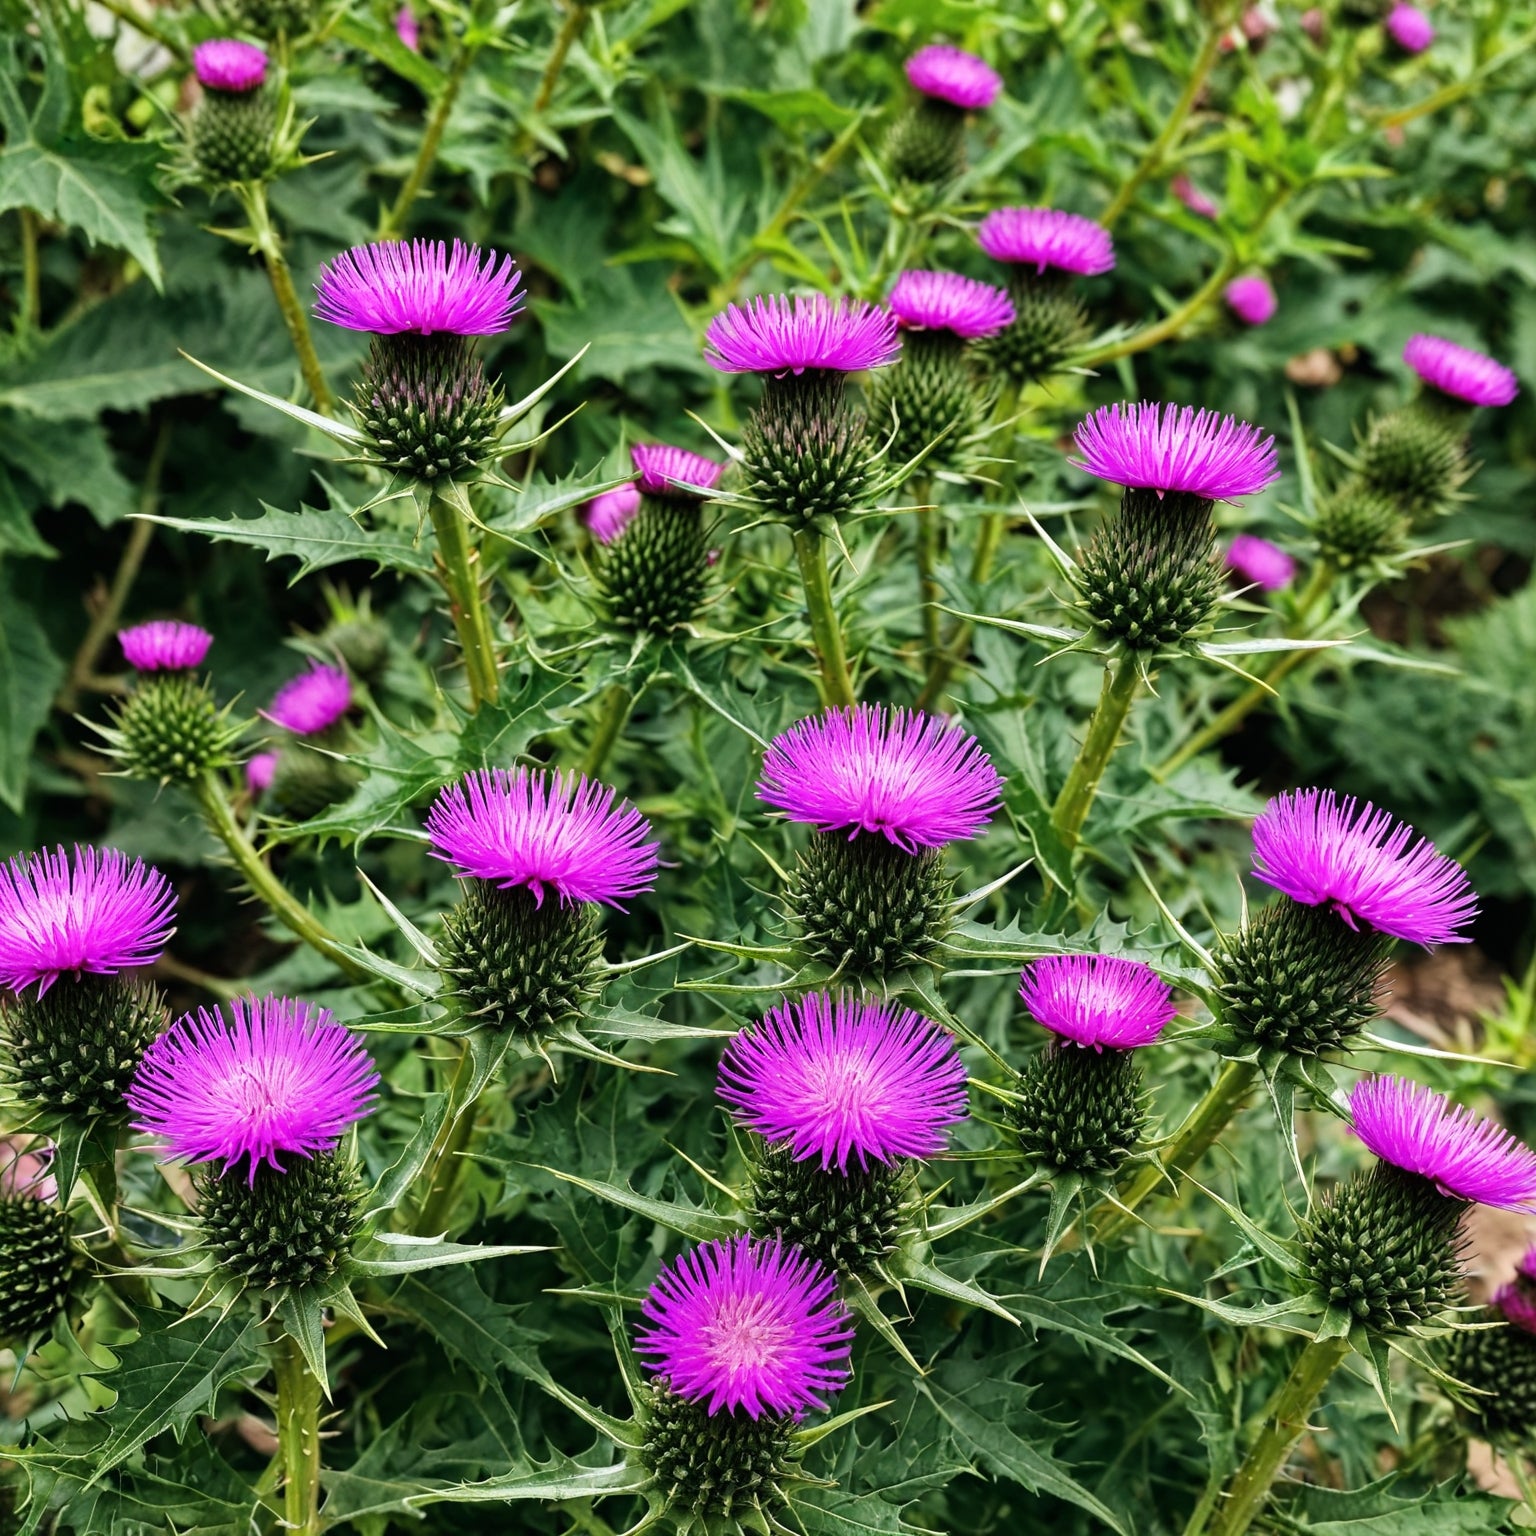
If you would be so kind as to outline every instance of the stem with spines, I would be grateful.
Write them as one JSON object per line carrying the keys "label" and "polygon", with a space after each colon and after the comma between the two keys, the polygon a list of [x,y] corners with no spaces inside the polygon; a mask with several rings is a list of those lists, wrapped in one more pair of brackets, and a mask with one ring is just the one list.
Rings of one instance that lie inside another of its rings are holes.
{"label": "stem with spines", "polygon": [[309,1368],[299,1344],[284,1331],[273,1339],[274,1368],[277,1388],[277,1415],[279,1450],[284,1472],[284,1526],[296,1536],[317,1536],[320,1531],[319,1502],[321,1462],[319,1411],[323,1388]]}
{"label": "stem with spines", "polygon": [[830,707],[854,707],[856,699],[850,678],[842,634],[832,596],[830,575],[825,555],[823,536],[815,528],[803,527],[794,532],[794,546],[803,584],[812,635],[819,657],[825,703]]}
{"label": "stem with spines", "polygon": [[1141,681],[1140,661],[1133,653],[1123,652],[1106,668],[1101,694],[1075,761],[1053,809],[1052,821],[1055,832],[1069,851],[1076,845],[1105,770],[1118,742]]}
{"label": "stem with spines", "polygon": [[469,685],[472,709],[477,712],[482,705],[495,702],[499,692],[499,675],[494,634],[479,575],[480,553],[470,540],[464,488],[450,483],[423,488],[428,500],[428,512],[436,537],[440,579],[449,600],[449,611],[460,645]]}

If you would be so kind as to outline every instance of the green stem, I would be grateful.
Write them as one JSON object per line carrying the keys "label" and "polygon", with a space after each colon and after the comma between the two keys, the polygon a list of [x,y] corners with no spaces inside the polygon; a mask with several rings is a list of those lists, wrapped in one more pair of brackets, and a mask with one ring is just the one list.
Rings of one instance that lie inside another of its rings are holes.
{"label": "green stem", "polygon": [[532,111],[535,116],[541,116],[551,103],[567,58],[572,47],[585,29],[592,7],[582,3],[571,4],[556,36],[533,103]]}
{"label": "green stem", "polygon": [[1328,1381],[1350,1350],[1347,1339],[1331,1338],[1308,1341],[1288,1376],[1267,1405],[1260,1433],[1227,1486],[1226,1494],[1211,1520],[1200,1510],[1187,1528],[1184,1536],[1243,1536],[1266,1503],[1272,1485],[1290,1451],[1307,1428],[1307,1419]]}
{"label": "green stem", "polygon": [[[923,656],[925,676],[930,675],[938,665],[942,651],[942,624],[940,606],[943,594],[937,575],[943,528],[941,510],[935,506],[920,505],[917,514],[916,558],[923,639]],[[915,500],[927,504],[932,494],[931,483],[916,489]]]}
{"label": "green stem", "polygon": [[318,1536],[321,1528],[319,1513],[321,1454],[319,1412],[322,1395],[321,1385],[312,1373],[297,1342],[283,1332],[273,1340],[274,1371],[276,1376],[279,1453],[283,1463],[285,1529],[295,1536]]}
{"label": "green stem", "polygon": [[256,246],[263,258],[274,294],[297,356],[304,381],[317,410],[327,415],[333,414],[334,403],[313,343],[306,310],[298,298],[278,233],[271,220],[264,183],[241,183],[238,193],[250,219]]}
{"label": "green stem", "polygon": [[843,639],[832,597],[830,576],[826,560],[822,535],[808,526],[794,532],[794,545],[803,583],[812,634],[819,656],[825,704],[834,707],[853,707],[856,701],[849,673]]}
{"label": "green stem", "polygon": [[210,769],[196,782],[195,793],[211,829],[221,839],[247,885],[289,931],[331,961],[354,981],[368,981],[369,973],[341,948],[340,941],[299,901],[281,883],[260,856],[237,819],[216,774]]}
{"label": "green stem", "polygon": [[18,318],[18,329],[25,333],[38,328],[41,313],[40,305],[39,222],[34,210],[23,207],[19,211],[22,257],[22,304]]}
{"label": "green stem", "polygon": [[1108,763],[1117,745],[1142,678],[1138,659],[1128,652],[1106,668],[1101,694],[1075,761],[1052,811],[1052,825],[1068,850],[1075,847]]}
{"label": "green stem", "polygon": [[587,777],[595,777],[601,770],[610,752],[621,736],[635,701],[623,683],[614,683],[605,693],[601,704],[594,736],[580,770]]}
{"label": "green stem", "polygon": [[[1229,254],[1220,261],[1208,280],[1190,299],[1159,323],[1139,330],[1121,341],[1109,344],[1083,356],[1079,361],[1081,368],[1094,368],[1123,357],[1137,354],[1177,335],[1192,318],[1216,298],[1238,269],[1239,263],[1235,256]],[[1267,219],[1267,215],[1255,227],[1255,232]]]}
{"label": "green stem", "polygon": [[426,1161],[428,1181],[421,1207],[411,1226],[415,1235],[435,1236],[446,1231],[457,1201],[465,1166],[462,1154],[468,1144],[475,1120],[475,1106],[462,1102],[472,1071],[472,1058],[467,1040],[460,1039],[456,1042],[460,1053],[454,1074],[448,1086],[445,1120]]}
{"label": "green stem", "polygon": [[451,113],[480,45],[466,38],[460,41],[441,92],[434,104],[415,160],[393,204],[381,220],[377,234],[379,240],[392,241],[401,239],[411,209],[425,187],[432,172]]}
{"label": "green stem", "polygon": [[436,537],[440,580],[449,599],[449,611],[461,648],[470,689],[472,709],[476,711],[484,704],[495,702],[499,691],[499,676],[494,635],[479,576],[480,553],[470,542],[467,506],[461,505],[465,492],[461,486],[432,487],[428,510]]}

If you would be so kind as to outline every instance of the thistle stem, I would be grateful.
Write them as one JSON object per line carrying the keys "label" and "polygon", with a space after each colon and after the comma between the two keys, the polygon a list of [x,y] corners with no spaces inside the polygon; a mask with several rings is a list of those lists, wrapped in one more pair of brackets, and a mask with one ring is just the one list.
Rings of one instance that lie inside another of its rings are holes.
{"label": "thistle stem", "polygon": [[1306,1344],[1288,1376],[1267,1404],[1260,1432],[1231,1481],[1212,1518],[1202,1508],[1191,1521],[1184,1536],[1244,1536],[1267,1500],[1273,1483],[1293,1446],[1306,1430],[1308,1416],[1326,1384],[1350,1350],[1347,1338],[1313,1339]]}
{"label": "thistle stem", "polygon": [[327,415],[333,414],[334,402],[315,350],[306,312],[297,295],[279,236],[271,219],[264,182],[240,183],[238,193],[250,220],[256,247],[262,255],[273,291],[298,359],[302,376],[317,410]]}
{"label": "thistle stem", "polygon": [[581,767],[581,774],[593,778],[600,772],[609,754],[622,735],[635,700],[623,683],[614,683],[605,693],[601,704],[594,735]]}
{"label": "thistle stem", "polygon": [[435,1236],[446,1230],[457,1200],[463,1173],[463,1152],[469,1141],[475,1117],[474,1105],[462,1101],[472,1070],[471,1053],[467,1040],[460,1039],[455,1042],[459,1051],[458,1061],[448,1086],[445,1119],[427,1159],[428,1184],[421,1208],[411,1225],[414,1235]]}
{"label": "thistle stem", "polygon": [[273,1340],[274,1369],[276,1378],[279,1451],[283,1466],[285,1528],[296,1536],[317,1536],[320,1531],[319,1504],[321,1461],[319,1411],[322,1394],[321,1385],[312,1373],[297,1342],[284,1332]]}
{"label": "thistle stem", "polygon": [[261,857],[237,819],[216,775],[211,769],[200,776],[194,791],[210,827],[224,844],[246,884],[287,929],[333,963],[354,981],[368,981],[369,973],[341,948],[340,942],[313,914],[284,887]]}
{"label": "thistle stem", "polygon": [[1051,813],[1053,827],[1068,850],[1075,847],[1108,763],[1115,750],[1142,678],[1136,656],[1126,653],[1106,668],[1101,694],[1076,759]]}
{"label": "thistle stem", "polygon": [[401,239],[411,209],[430,178],[451,113],[480,45],[465,38],[460,41],[441,92],[434,103],[414,162],[392,205],[381,221],[377,233],[379,240],[392,241]]}
{"label": "thistle stem", "polygon": [[428,510],[436,536],[440,580],[449,599],[449,609],[465,663],[473,711],[496,700],[500,690],[494,635],[479,576],[480,553],[470,542],[468,520],[459,502],[464,493],[461,487],[431,488]]}
{"label": "thistle stem", "polygon": [[[937,575],[943,528],[941,511],[937,506],[922,505],[917,512],[916,558],[921,612],[925,676],[931,675],[938,664],[942,649],[942,634],[940,604],[943,594]],[[916,500],[927,503],[932,495],[931,484],[925,484],[916,493]]]}
{"label": "thistle stem", "polygon": [[849,673],[843,639],[832,597],[831,584],[822,534],[809,527],[795,531],[794,544],[805,594],[812,635],[819,657],[825,703],[832,707],[853,707],[856,701]]}
{"label": "thistle stem", "polygon": [[551,103],[567,58],[571,49],[585,29],[592,7],[582,3],[574,3],[569,7],[555,38],[531,109],[535,116],[542,115]]}

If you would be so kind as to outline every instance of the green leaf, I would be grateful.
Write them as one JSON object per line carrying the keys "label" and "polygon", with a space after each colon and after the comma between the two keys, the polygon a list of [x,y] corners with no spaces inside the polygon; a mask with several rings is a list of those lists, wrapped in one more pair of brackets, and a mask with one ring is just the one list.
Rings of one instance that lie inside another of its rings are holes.
{"label": "green leaf", "polygon": [[744,1219],[737,1213],[720,1213],[705,1207],[658,1199],[640,1194],[627,1185],[585,1178],[553,1168],[544,1168],[546,1172],[565,1182],[585,1190],[623,1209],[696,1241],[709,1241],[737,1235],[744,1230]]}
{"label": "green leaf", "polygon": [[547,1250],[540,1246],[458,1244],[400,1233],[379,1233],[361,1243],[352,1260],[353,1273],[366,1277],[385,1277],[488,1259],[518,1256]]}
{"label": "green leaf", "polygon": [[1461,1477],[1427,1489],[1417,1489],[1406,1479],[1395,1473],[1356,1490],[1344,1491],[1305,1484],[1285,1485],[1299,1490],[1273,1512],[1284,1532],[1307,1532],[1314,1536],[1491,1536],[1506,1530],[1513,1501],[1468,1487]]}
{"label": "green leaf", "polygon": [[0,572],[0,803],[20,815],[25,797],[33,743],[49,717],[53,698],[65,674],[65,664],[54,652],[31,605],[15,593],[11,571]]}

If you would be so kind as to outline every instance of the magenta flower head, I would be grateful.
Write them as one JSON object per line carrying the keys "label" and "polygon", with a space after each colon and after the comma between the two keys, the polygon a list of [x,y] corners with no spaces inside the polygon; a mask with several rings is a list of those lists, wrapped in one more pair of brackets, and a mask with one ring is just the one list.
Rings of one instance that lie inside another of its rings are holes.
{"label": "magenta flower head", "polygon": [[658,845],[649,839],[649,826],[639,811],[609,787],[582,776],[521,768],[474,771],[436,796],[425,822],[433,855],[449,863],[460,878],[479,879],[500,888],[526,887],[540,906],[549,890],[563,903],[590,902],[619,907],[623,900],[652,888],[658,863]]}
{"label": "magenta flower head", "polygon": [[1089,415],[1078,427],[1073,437],[1082,459],[1073,462],[1098,478],[1126,487],[1188,494],[1208,501],[1231,500],[1260,492],[1280,478],[1274,438],[1252,425],[1214,411],[1154,403],[1103,406]]}
{"label": "magenta flower head", "polygon": [[125,658],[136,671],[145,672],[190,670],[202,663],[212,643],[212,634],[198,626],[175,621],[153,621],[120,631],[118,636]]}
{"label": "magenta flower head", "polygon": [[807,297],[768,296],[755,298],[745,306],[732,305],[711,320],[706,331],[705,359],[717,370],[728,373],[801,374],[809,370],[848,373],[889,365],[900,355],[900,341],[894,316],[876,305],[849,299],[832,300],[818,293]]}
{"label": "magenta flower head", "polygon": [[1183,205],[1198,216],[1210,220],[1216,220],[1220,215],[1220,209],[1207,195],[1200,190],[1186,174],[1180,173],[1170,180],[1169,189]]}
{"label": "magenta flower head", "polygon": [[1254,875],[1304,906],[1329,906],[1353,929],[1363,924],[1384,934],[1423,945],[1469,941],[1463,928],[1477,912],[1476,897],[1461,866],[1386,812],[1328,790],[1308,789],[1284,793],[1269,802],[1254,824]]}
{"label": "magenta flower head", "polygon": [[600,543],[609,544],[624,531],[640,508],[641,492],[636,483],[630,482],[600,494],[586,503],[580,515],[586,527]]}
{"label": "magenta flower head", "polygon": [[1404,348],[1403,359],[1429,387],[1475,406],[1499,407],[1510,404],[1519,393],[1518,379],[1514,372],[1486,355],[1439,337],[1420,333],[1411,336]]}
{"label": "magenta flower head", "polygon": [[175,896],[169,881],[161,872],[116,850],[75,845],[72,857],[61,848],[0,864],[0,984],[17,993],[35,984],[39,998],[65,973],[107,975],[156,962],[174,930]]}
{"label": "magenta flower head", "polygon": [[725,473],[725,465],[684,449],[664,444],[635,444],[630,451],[638,477],[638,491],[655,496],[677,499],[697,499],[703,491],[713,490]]}
{"label": "magenta flower head", "polygon": [[990,107],[1002,90],[1002,79],[985,61],[972,54],[949,45],[933,44],[920,50],[909,58],[905,67],[908,80],[915,89],[927,97],[943,101],[965,110],[980,110]]}
{"label": "magenta flower head", "polygon": [[812,993],[772,1008],[759,1024],[741,1032],[726,1045],[719,1068],[718,1094],[732,1108],[737,1122],[775,1144],[787,1143],[796,1162],[817,1158],[822,1168],[846,1172],[854,1160],[859,1166],[933,1157],[946,1148],[946,1129],[966,1116],[966,1072],[952,1036],[914,1011],[842,994]]}
{"label": "magenta flower head", "polygon": [[1030,207],[1009,207],[989,213],[980,224],[977,238],[984,253],[996,260],[1020,266],[1031,266],[1042,274],[1047,268],[1082,275],[1096,275],[1110,271],[1115,265],[1113,242],[1108,232],[1093,220],[1060,210]]}
{"label": "magenta flower head", "polygon": [[825,832],[876,833],[907,852],[936,848],[955,840],[973,838],[986,826],[1001,800],[1002,779],[976,739],[943,717],[905,709],[863,704],[806,718],[775,739],[764,758],[758,797],[793,820]]}
{"label": "magenta flower head", "polygon": [[409,4],[400,6],[395,19],[395,27],[398,38],[405,47],[414,52],[419,52],[420,44],[420,26]]}
{"label": "magenta flower head", "polygon": [[282,728],[301,736],[316,735],[326,730],[344,717],[352,703],[351,684],[347,674],[340,669],[312,661],[308,670],[284,685],[274,697],[268,710],[261,712],[265,718]]}
{"label": "magenta flower head", "polygon": [[1176,1014],[1170,989],[1147,964],[1119,957],[1095,954],[1047,956],[1032,962],[1022,971],[1020,995],[1035,1021],[1058,1036],[1094,1050],[1129,1050],[1153,1043]]}
{"label": "magenta flower head", "polygon": [[1432,22],[1426,13],[1403,0],[1397,0],[1383,23],[1388,33],[1399,47],[1410,54],[1418,54],[1428,49],[1434,41],[1436,33]]}
{"label": "magenta flower head", "polygon": [[1428,1180],[1448,1198],[1514,1210],[1536,1210],[1536,1154],[1495,1122],[1485,1120],[1418,1083],[1391,1075],[1362,1079],[1349,1095],[1354,1132],[1377,1158]]}
{"label": "magenta flower head", "polygon": [[1492,1304],[1510,1324],[1526,1333],[1536,1334],[1536,1300],[1527,1276],[1525,1282],[1517,1279],[1499,1287],[1492,1298]]}
{"label": "magenta flower head", "polygon": [[1281,590],[1290,585],[1296,573],[1296,562],[1288,553],[1271,542],[1252,534],[1240,533],[1233,537],[1226,550],[1225,561],[1227,568],[1245,582],[1268,592]]}
{"label": "magenta flower head", "polygon": [[279,1159],[287,1154],[305,1158],[334,1150],[345,1130],[368,1113],[378,1075],[360,1038],[336,1021],[328,1010],[291,998],[234,999],[225,1010],[200,1010],[177,1021],[145,1053],[126,1096],[134,1128],[158,1138],[170,1156],[188,1163],[220,1161],[226,1171],[248,1161],[247,1183],[254,1183],[258,1167],[267,1162],[278,1174],[287,1171]]}
{"label": "magenta flower head", "polygon": [[193,65],[198,81],[205,89],[234,94],[244,94],[258,89],[264,82],[268,59],[265,50],[253,44],[235,39],[221,38],[200,43],[193,51]]}
{"label": "magenta flower head", "polygon": [[268,751],[254,755],[246,764],[246,778],[247,786],[253,794],[261,794],[270,789],[275,777],[280,755],[277,751]]}
{"label": "magenta flower head", "polygon": [[890,294],[889,307],[904,328],[948,331],[966,340],[989,337],[1015,321],[1015,306],[1003,289],[953,273],[914,270],[901,273]]}
{"label": "magenta flower head", "polygon": [[700,1244],[665,1266],[642,1305],[647,1325],[637,1335],[638,1354],[674,1394],[705,1405],[708,1414],[743,1410],[754,1420],[765,1414],[797,1417],[809,1409],[827,1407],[826,1399],[844,1387],[852,1374],[848,1365],[854,1331],[850,1316],[838,1298],[836,1280],[831,1270],[779,1239],[763,1240],[746,1235]]}
{"label": "magenta flower head", "polygon": [[1259,326],[1268,322],[1277,311],[1278,301],[1273,288],[1267,278],[1261,275],[1253,274],[1234,279],[1224,290],[1225,301],[1235,316],[1249,326]]}
{"label": "magenta flower head", "polygon": [[320,270],[315,315],[340,327],[382,335],[414,334],[423,335],[488,336],[506,331],[523,303],[519,273],[511,258],[454,240],[451,249],[442,242],[418,239],[407,242],[379,242],[348,249]]}

